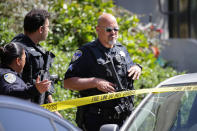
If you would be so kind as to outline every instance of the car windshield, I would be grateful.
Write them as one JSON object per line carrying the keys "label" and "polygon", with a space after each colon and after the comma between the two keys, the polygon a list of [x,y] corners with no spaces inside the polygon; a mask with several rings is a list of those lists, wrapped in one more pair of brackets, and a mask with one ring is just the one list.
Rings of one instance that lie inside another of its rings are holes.
{"label": "car windshield", "polygon": [[132,124],[129,124],[128,131],[194,131],[197,127],[197,95],[196,97],[197,92],[195,91],[186,91],[182,92],[177,92],[157,93],[153,94],[149,99],[147,99],[146,103],[139,111],[132,122]]}

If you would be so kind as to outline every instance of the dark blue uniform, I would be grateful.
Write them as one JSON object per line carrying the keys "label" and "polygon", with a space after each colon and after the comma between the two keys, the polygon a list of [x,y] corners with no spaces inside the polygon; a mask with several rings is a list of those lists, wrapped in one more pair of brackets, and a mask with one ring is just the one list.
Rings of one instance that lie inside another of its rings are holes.
{"label": "dark blue uniform", "polygon": [[1,67],[0,68],[0,95],[5,95],[17,97],[24,99],[29,99],[29,100],[34,97],[36,96],[34,95],[38,95],[40,94],[36,88],[37,87],[31,86],[27,86],[24,82],[15,71],[8,67],[4,66],[3,66]]}
{"label": "dark blue uniform", "polygon": [[[36,79],[42,70],[44,70],[45,60],[46,54],[45,56],[46,52],[38,43],[37,45],[27,36],[23,34],[20,34],[16,36],[12,41],[17,43],[18,44],[23,45],[21,46],[25,49],[26,57],[26,63],[24,67],[22,75],[22,79],[23,79],[25,83],[29,83],[33,85],[35,84]],[[45,96],[36,96],[36,97],[32,99],[32,101],[39,104],[48,103],[47,101],[47,97],[48,95],[53,93],[54,91],[54,89],[52,85],[51,87],[45,94]],[[46,98],[41,98],[45,100],[43,101],[39,100],[42,99],[39,97],[44,97]],[[53,57],[55,57],[54,55]],[[52,61],[51,62],[52,64]]]}
{"label": "dark blue uniform", "polygon": [[[128,74],[127,75],[127,70],[134,64],[132,61],[126,48],[119,43],[115,44],[113,48],[106,48],[102,45],[98,39],[95,41],[87,44],[81,47],[74,55],[71,62],[68,70],[65,75],[65,79],[73,77],[89,78],[92,77],[101,78],[113,83],[117,84],[110,70],[107,66],[109,59],[108,57],[112,57],[114,65],[115,65],[115,69],[125,90],[129,89],[133,89],[133,82],[131,78],[127,78]],[[84,106],[78,108],[77,116],[77,120],[78,126],[82,128],[85,123],[87,130],[98,130],[102,124],[106,124],[115,123],[121,126],[127,115],[131,112],[133,105],[132,99],[133,98],[129,97],[129,111],[122,112],[121,114],[117,114],[116,107],[120,104],[122,99],[116,99],[97,103]],[[79,93],[83,97],[101,94],[105,93],[95,88],[84,90]],[[116,91],[122,90],[119,87],[115,87]]]}

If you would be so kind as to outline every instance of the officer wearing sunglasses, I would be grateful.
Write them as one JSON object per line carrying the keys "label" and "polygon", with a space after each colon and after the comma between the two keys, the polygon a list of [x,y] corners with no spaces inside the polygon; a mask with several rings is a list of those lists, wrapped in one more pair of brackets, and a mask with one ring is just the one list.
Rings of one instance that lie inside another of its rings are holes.
{"label": "officer wearing sunglasses", "polygon": [[[117,41],[119,28],[116,19],[113,15],[107,13],[103,13],[98,19],[98,24],[96,30],[98,37],[95,41],[88,43],[78,49],[73,56],[68,69],[65,75],[64,84],[64,88],[75,90],[79,90],[81,97],[84,97],[101,94],[120,91],[120,87],[119,86],[116,80],[117,77],[118,77],[123,89],[122,90],[133,90],[133,81],[139,78],[142,68],[137,64],[133,63],[128,52],[124,46]],[[133,98],[129,97],[128,99],[116,99],[108,101],[101,102],[80,107],[78,107],[76,118],[76,121],[79,127],[87,131],[99,131],[100,127],[104,124],[117,124],[121,126],[126,118],[130,115],[133,105]],[[111,66],[113,62],[114,68],[110,68],[109,63]],[[115,79],[113,72],[117,75]]]}

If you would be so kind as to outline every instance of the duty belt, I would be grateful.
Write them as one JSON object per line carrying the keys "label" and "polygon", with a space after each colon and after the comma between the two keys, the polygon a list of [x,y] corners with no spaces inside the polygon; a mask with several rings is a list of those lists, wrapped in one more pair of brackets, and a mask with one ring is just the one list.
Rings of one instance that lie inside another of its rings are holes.
{"label": "duty belt", "polygon": [[89,114],[87,113],[93,113],[104,117],[110,119],[124,119],[131,113],[130,111],[124,112],[120,114],[119,114],[115,111],[115,107],[109,108],[104,108],[92,106],[88,106],[88,108],[87,108],[85,113]]}

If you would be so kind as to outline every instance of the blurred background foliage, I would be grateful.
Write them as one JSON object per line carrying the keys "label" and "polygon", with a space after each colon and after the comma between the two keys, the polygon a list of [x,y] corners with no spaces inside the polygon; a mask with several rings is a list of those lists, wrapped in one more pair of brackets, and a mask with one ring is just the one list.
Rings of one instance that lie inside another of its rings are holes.
{"label": "blurred background foliage", "polygon": [[[99,15],[103,12],[111,13],[116,16],[120,29],[119,36],[118,40],[127,47],[133,61],[143,66],[143,72],[139,80],[135,81],[135,89],[150,88],[155,87],[159,83],[164,80],[175,75],[180,74],[166,64],[166,62],[159,57],[158,54],[156,55],[152,47],[160,48],[159,45],[159,34],[162,32],[154,29],[153,23],[149,23],[150,26],[142,26],[139,20],[137,15],[130,12],[114,5],[113,1],[109,0],[105,1],[101,0],[33,0],[29,1],[21,0],[0,0],[0,45],[2,46],[7,43],[11,41],[14,36],[19,33],[23,32],[23,21],[25,14],[33,8],[42,8],[48,10],[51,14],[50,24],[52,25],[49,35],[47,40],[41,43],[46,49],[52,51],[56,56],[51,72],[53,74],[58,74],[59,78],[56,84],[56,93],[53,94],[55,101],[61,101],[78,97],[78,92],[69,90],[63,88],[63,84],[64,74],[66,72],[69,63],[75,50],[80,46],[97,38],[95,28],[97,24],[97,19]],[[76,108],[72,108],[74,109],[63,110],[59,112],[64,116],[64,118],[69,120],[75,124],[75,116]],[[135,96],[136,107],[142,99],[147,94]]]}

